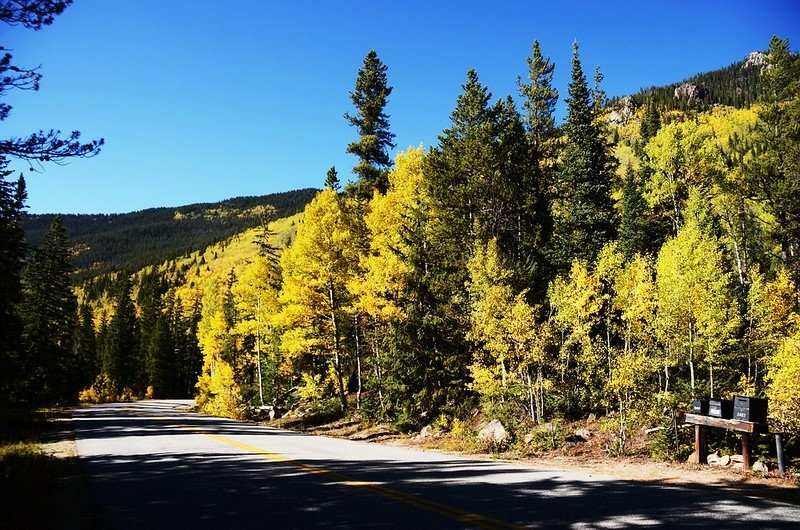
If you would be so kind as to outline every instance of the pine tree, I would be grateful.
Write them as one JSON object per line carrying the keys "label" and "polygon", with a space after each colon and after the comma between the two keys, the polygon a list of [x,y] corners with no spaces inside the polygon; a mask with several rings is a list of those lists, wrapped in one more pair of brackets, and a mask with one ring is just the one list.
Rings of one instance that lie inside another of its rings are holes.
{"label": "pine tree", "polygon": [[338,177],[338,173],[335,166],[331,166],[326,173],[325,188],[330,189],[334,191],[339,192],[340,188],[340,182]]}
{"label": "pine tree", "polygon": [[130,278],[122,272],[117,282],[114,312],[108,325],[107,338],[102,364],[103,372],[107,373],[115,382],[119,389],[128,388],[137,391],[143,391],[145,370],[145,366],[140,357],[140,328],[131,296],[132,288]]}
{"label": "pine tree", "polygon": [[622,207],[619,231],[619,249],[628,261],[635,255],[644,253],[651,234],[648,230],[648,208],[641,191],[641,185],[636,177],[635,171],[629,166],[626,170],[626,174],[622,184]]}
{"label": "pine tree", "polygon": [[521,209],[519,217],[520,247],[520,264],[527,269],[522,275],[521,283],[530,289],[530,293],[537,302],[544,301],[545,287],[550,279],[551,273],[544,250],[547,246],[552,229],[550,198],[550,189],[553,183],[557,152],[557,132],[554,113],[559,94],[552,84],[555,65],[547,58],[542,56],[539,41],[534,41],[531,56],[527,58],[528,70],[528,84],[518,79],[519,92],[523,99],[523,118],[528,146],[529,163],[521,185]]}
{"label": "pine tree", "polygon": [[21,288],[20,277],[23,266],[26,247],[25,236],[22,226],[22,216],[25,205],[26,193],[24,179],[21,175],[16,185],[4,179],[10,173],[3,170],[0,162],[0,290],[3,294],[0,298],[0,362],[4,368],[0,373],[0,393],[8,397],[12,386],[19,380],[20,332],[21,326],[16,308],[21,298]]}
{"label": "pine tree", "polygon": [[764,75],[765,87],[763,100],[764,108],[759,117],[754,140],[754,158],[748,170],[750,187],[756,192],[758,200],[763,203],[776,222],[775,241],[780,250],[780,259],[783,265],[791,270],[795,280],[800,280],[800,129],[797,125],[800,120],[800,56],[789,51],[789,42],[776,36],[771,39],[768,55],[768,67]]}
{"label": "pine tree", "polygon": [[640,124],[640,145],[642,146],[647,143],[650,139],[656,135],[661,126],[660,116],[652,99],[649,98],[645,113]]}
{"label": "pine tree", "polygon": [[70,260],[70,250],[65,229],[61,217],[57,216],[43,238],[40,247],[29,257],[22,274],[22,298],[19,309],[22,325],[24,384],[31,399],[44,403],[76,399],[78,389],[76,383],[73,344],[77,304],[70,282],[72,267]]}
{"label": "pine tree", "polygon": [[97,335],[95,332],[93,310],[85,298],[78,308],[78,315],[74,341],[74,347],[76,363],[77,368],[76,373],[78,380],[78,387],[82,389],[90,386],[92,382],[98,374],[100,369],[98,356]]}
{"label": "pine tree", "polygon": [[370,199],[374,191],[385,193],[388,185],[387,173],[391,163],[389,150],[395,147],[393,140],[395,135],[389,130],[389,117],[384,110],[393,88],[389,86],[386,74],[387,66],[381,62],[375,51],[371,50],[366,56],[357,77],[354,91],[350,93],[350,97],[357,111],[355,115],[345,113],[345,119],[358,130],[359,139],[347,145],[347,152],[356,155],[360,160],[353,169],[358,177],[353,189],[355,195],[364,200]]}
{"label": "pine tree", "polygon": [[573,43],[572,75],[568,90],[568,112],[564,129],[566,139],[557,181],[553,207],[554,225],[552,247],[553,260],[559,269],[565,270],[574,257],[593,262],[603,245],[615,236],[615,215],[611,198],[611,186],[616,162],[603,135],[603,130],[598,124],[598,90],[590,90],[580,63],[578,45]]}

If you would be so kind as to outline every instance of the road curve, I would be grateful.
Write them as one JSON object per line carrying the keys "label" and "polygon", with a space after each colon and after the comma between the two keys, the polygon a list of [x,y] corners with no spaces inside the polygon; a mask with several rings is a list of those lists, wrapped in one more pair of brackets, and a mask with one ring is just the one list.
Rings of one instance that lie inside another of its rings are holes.
{"label": "road curve", "polygon": [[139,529],[304,528],[633,528],[637,527],[800,528],[800,506],[729,494],[711,489],[693,489],[636,483],[571,472],[548,472],[511,464],[482,461],[445,454],[301,434],[185,412],[190,401],[168,400],[100,405],[77,410],[74,415],[75,437],[80,463],[89,480],[101,528]]}

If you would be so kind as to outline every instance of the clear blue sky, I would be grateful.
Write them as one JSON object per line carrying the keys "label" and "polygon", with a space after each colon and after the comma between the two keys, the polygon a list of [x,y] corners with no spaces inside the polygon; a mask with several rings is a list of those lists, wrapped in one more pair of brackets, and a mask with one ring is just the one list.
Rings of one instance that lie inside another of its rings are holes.
{"label": "clear blue sky", "polygon": [[412,2],[264,0],[78,0],[51,26],[37,32],[19,27],[0,26],[0,43],[13,50],[17,64],[42,67],[43,83],[39,92],[13,92],[6,100],[14,106],[11,117],[0,125],[0,136],[21,135],[40,129],[81,130],[86,139],[104,137],[107,143],[100,156],[27,172],[30,213],[113,213],[322,186],[327,168],[334,164],[346,181],[356,160],[344,150],[356,133],[342,117],[352,107],[348,96],[365,54],[373,48],[388,67],[389,82],[394,88],[387,110],[399,150],[418,145],[432,146],[445,126],[468,69],[473,67],[495,96],[516,95],[516,77],[526,73],[525,61],[536,38],[556,66],[555,84],[562,96],[566,91],[572,42],[577,39],[587,75],[599,64],[605,75],[604,88],[609,96],[629,94],[645,87],[679,81],[696,73],[726,66],[754,50],[765,49],[773,33],[789,39],[793,49],[800,49],[800,0],[626,2],[421,0]]}

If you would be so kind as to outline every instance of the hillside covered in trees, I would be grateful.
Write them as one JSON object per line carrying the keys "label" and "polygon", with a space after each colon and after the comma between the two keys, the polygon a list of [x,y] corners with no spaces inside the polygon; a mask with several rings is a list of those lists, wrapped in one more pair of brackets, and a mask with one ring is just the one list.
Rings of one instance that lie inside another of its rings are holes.
{"label": "hillside covered in trees", "polygon": [[[77,279],[86,278],[114,270],[135,270],[202,249],[259,224],[261,210],[266,206],[271,206],[278,217],[286,217],[301,211],[318,190],[303,189],[255,197],[239,197],[216,203],[195,204],[174,208],[154,208],[131,213],[104,215],[61,215],[73,249],[73,262]],[[27,240],[33,246],[38,246],[44,233],[54,220],[56,214],[23,216],[22,223]]]}
{"label": "hillside covered in trees", "polygon": [[[261,211],[257,227],[210,247],[139,270],[100,275],[70,290],[70,246],[62,217],[55,217],[19,273],[18,340],[5,348],[5,364],[17,369],[4,379],[5,395],[50,402],[82,396],[85,400],[194,395],[201,410],[213,414],[252,418],[269,406],[280,413],[302,405],[333,419],[350,414],[409,430],[432,424],[469,437],[468,419],[476,413],[502,419],[515,441],[554,422],[602,414],[612,427],[608,451],[621,455],[634,428],[662,426],[652,450],[663,457],[682,454],[677,425],[693,399],[741,394],[769,398],[771,428],[791,435],[787,445],[796,451],[800,425],[800,161],[800,60],[785,40],[774,37],[744,90],[708,75],[704,94],[714,94],[714,104],[683,105],[684,92],[648,90],[624,104],[606,101],[599,68],[591,84],[583,68],[577,43],[573,45],[570,84],[561,91],[552,84],[554,65],[535,41],[516,95],[496,98],[470,69],[451,112],[451,122],[431,149],[411,148],[390,159],[394,139],[386,109],[391,93],[387,67],[374,51],[366,55],[351,95],[354,111],[345,115],[357,138],[344,148],[356,157],[356,180],[341,189],[336,168],[329,169],[324,186],[295,218],[277,219],[293,211]],[[9,222],[18,237],[24,183],[3,182]],[[564,124],[556,125],[554,105],[563,96],[568,106]],[[171,216],[204,218],[210,210],[202,208]],[[743,99],[724,100],[729,89]]]}

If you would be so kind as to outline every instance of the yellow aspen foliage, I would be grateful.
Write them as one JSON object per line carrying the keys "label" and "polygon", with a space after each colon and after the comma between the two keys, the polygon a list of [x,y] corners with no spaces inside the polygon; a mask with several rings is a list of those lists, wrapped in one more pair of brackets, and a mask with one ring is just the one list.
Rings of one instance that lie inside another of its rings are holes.
{"label": "yellow aspen foliage", "polygon": [[659,207],[667,211],[672,219],[675,232],[680,225],[680,216],[690,188],[695,187],[709,189],[724,169],[723,159],[710,127],[691,121],[671,123],[661,128],[655,136],[647,144],[644,149],[650,177],[646,183],[644,196],[651,207]]}
{"label": "yellow aspen foliage", "polygon": [[406,283],[406,278],[410,271],[409,266],[402,260],[401,255],[406,245],[403,239],[403,230],[408,222],[408,215],[412,209],[417,207],[423,199],[423,168],[424,150],[420,147],[410,149],[397,155],[394,168],[389,174],[389,188],[385,194],[376,193],[370,203],[364,219],[369,237],[369,250],[361,259],[360,266],[363,272],[349,284],[349,288],[356,297],[355,304],[358,310],[382,322],[393,322],[404,319],[404,314],[396,302]]}
{"label": "yellow aspen foliage", "polygon": [[616,295],[613,301],[613,307],[619,313],[622,324],[621,335],[624,341],[624,353],[635,349],[647,352],[654,348],[654,331],[653,324],[655,319],[656,305],[656,290],[653,265],[651,259],[637,254],[630,262],[625,265],[615,279],[615,289]]}
{"label": "yellow aspen foliage", "polygon": [[757,271],[750,274],[750,287],[748,293],[748,309],[746,315],[747,323],[746,338],[749,345],[748,352],[748,370],[746,376],[746,386],[755,390],[762,389],[763,377],[772,358],[787,338],[791,337],[800,324],[798,291],[787,270],[782,268],[772,281],[767,281],[763,275]]}
{"label": "yellow aspen foliage", "polygon": [[541,418],[545,383],[542,378],[542,367],[545,361],[545,347],[550,335],[548,326],[537,323],[536,314],[537,310],[526,302],[524,291],[515,295],[509,283],[513,272],[502,261],[496,240],[492,239],[485,247],[479,245],[468,264],[469,280],[468,286],[471,303],[469,338],[480,346],[474,353],[470,370],[473,380],[469,387],[489,402],[522,398],[529,403],[530,413],[533,419]]}
{"label": "yellow aspen foliage", "polygon": [[306,368],[304,364],[312,364],[308,356],[317,356],[325,361],[321,364],[333,366],[342,409],[347,408],[343,368],[345,352],[344,346],[345,328],[352,312],[351,297],[347,287],[357,272],[359,260],[359,236],[353,214],[354,207],[332,189],[324,189],[306,206],[303,224],[299,227],[294,242],[281,256],[281,266],[283,273],[283,287],[280,298],[283,308],[276,321],[286,330],[282,337],[282,346],[285,356],[284,369],[295,371]]}
{"label": "yellow aspen foliage", "polygon": [[776,423],[778,429],[798,434],[800,430],[800,391],[798,387],[800,380],[800,328],[794,335],[784,340],[769,363],[769,368],[767,394],[769,401],[769,411],[771,419]]}
{"label": "yellow aspen foliage", "polygon": [[583,262],[574,259],[568,275],[560,277],[553,281],[549,290],[549,297],[553,312],[553,323],[556,331],[561,333],[561,364],[560,369],[562,373],[571,368],[573,363],[577,361],[581,366],[580,371],[587,376],[594,372],[603,361],[598,360],[592,341],[592,329],[599,321],[603,300],[600,283]]}
{"label": "yellow aspen foliage", "polygon": [[203,368],[196,387],[198,392],[196,398],[199,409],[205,413],[213,415],[239,417],[243,415],[243,397],[235,372],[237,340],[232,329],[233,324],[224,312],[225,294],[216,286],[204,295],[202,317],[198,325],[198,340],[203,356]]}
{"label": "yellow aspen foliage", "polygon": [[713,370],[720,363],[719,354],[734,336],[740,321],[737,304],[730,285],[730,273],[725,267],[723,257],[714,238],[703,233],[701,226],[702,216],[700,212],[702,197],[694,192],[689,201],[685,223],[676,237],[667,241],[659,253],[656,266],[657,276],[657,311],[656,326],[659,339],[668,349],[667,366],[675,366],[686,362],[690,371],[690,385],[693,393],[696,385],[696,367],[698,362],[703,362],[709,369],[709,389],[712,395],[714,391]]}

